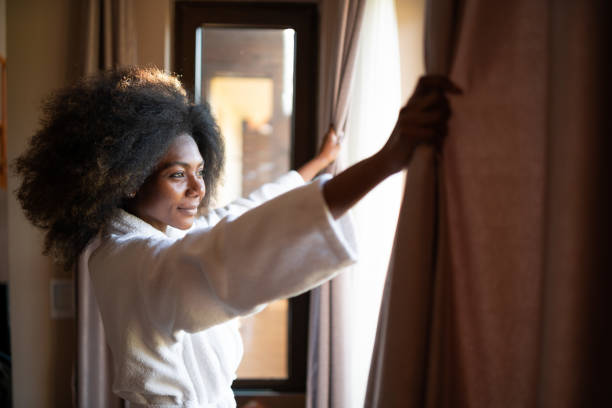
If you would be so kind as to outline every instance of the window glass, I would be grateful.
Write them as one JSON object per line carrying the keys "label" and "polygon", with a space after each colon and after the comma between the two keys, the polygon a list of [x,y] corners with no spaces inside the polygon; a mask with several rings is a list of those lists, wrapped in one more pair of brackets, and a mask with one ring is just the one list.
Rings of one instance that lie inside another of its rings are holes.
{"label": "window glass", "polygon": [[[196,32],[195,97],[197,102],[204,100],[210,103],[212,111],[220,127],[226,143],[226,165],[223,185],[216,204],[222,205],[240,196],[246,195],[264,183],[273,180],[290,169],[293,111],[294,69],[294,52],[295,34],[293,29],[228,28],[202,26]],[[240,320],[245,351],[243,360],[238,370],[238,377],[243,379],[256,378],[283,379],[288,377],[288,356],[289,326],[288,301],[283,300],[270,304],[264,311]]]}

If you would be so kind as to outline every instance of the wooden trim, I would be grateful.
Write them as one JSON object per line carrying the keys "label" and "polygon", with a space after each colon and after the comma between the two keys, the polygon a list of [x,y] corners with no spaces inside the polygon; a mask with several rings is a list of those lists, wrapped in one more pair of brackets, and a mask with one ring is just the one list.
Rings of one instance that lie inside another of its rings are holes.
{"label": "wooden trim", "polygon": [[173,71],[179,74],[185,87],[193,94],[195,73],[195,29],[205,24],[215,24],[240,27],[293,28],[296,32],[296,54],[295,75],[296,79],[292,161],[292,167],[297,168],[305,163],[316,154],[316,111],[318,56],[318,12],[316,4],[215,2],[197,1],[177,1],[175,5],[175,54]]}
{"label": "wooden trim", "polygon": [[250,393],[241,392],[236,397],[237,407],[240,408],[254,407],[277,408],[302,408],[306,406],[306,397],[304,393]]}
{"label": "wooden trim", "polygon": [[7,157],[7,89],[7,67],[6,69],[7,62],[4,57],[0,56],[1,81],[0,102],[2,106],[1,108],[0,129],[0,188],[7,189],[8,168]]}

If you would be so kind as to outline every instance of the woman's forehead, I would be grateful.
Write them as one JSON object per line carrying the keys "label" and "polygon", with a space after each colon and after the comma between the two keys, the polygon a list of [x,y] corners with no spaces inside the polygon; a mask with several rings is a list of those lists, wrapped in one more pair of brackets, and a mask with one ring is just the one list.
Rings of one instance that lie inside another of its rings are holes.
{"label": "woman's forehead", "polygon": [[185,134],[175,137],[164,156],[160,161],[160,164],[175,162],[180,162],[192,165],[199,165],[203,160],[196,143],[190,135]]}

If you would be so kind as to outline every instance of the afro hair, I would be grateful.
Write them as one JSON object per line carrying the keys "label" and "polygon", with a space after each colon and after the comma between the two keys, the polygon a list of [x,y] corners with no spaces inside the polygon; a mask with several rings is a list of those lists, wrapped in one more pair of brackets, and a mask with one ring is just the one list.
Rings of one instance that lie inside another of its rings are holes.
{"label": "afro hair", "polygon": [[44,102],[41,128],[32,138],[27,149],[15,162],[16,173],[21,177],[21,184],[15,193],[28,219],[46,232],[44,253],[52,256],[66,269],[73,267],[79,254],[93,237],[104,229],[124,204],[129,194],[137,191],[168,149],[173,139],[182,134],[190,134],[196,142],[205,163],[204,178],[206,189],[203,205],[208,205],[222,171],[224,159],[224,145],[218,128],[206,104],[192,104],[178,78],[157,69],[133,67],[103,72],[94,76],[83,78],[73,85],[54,93]]}

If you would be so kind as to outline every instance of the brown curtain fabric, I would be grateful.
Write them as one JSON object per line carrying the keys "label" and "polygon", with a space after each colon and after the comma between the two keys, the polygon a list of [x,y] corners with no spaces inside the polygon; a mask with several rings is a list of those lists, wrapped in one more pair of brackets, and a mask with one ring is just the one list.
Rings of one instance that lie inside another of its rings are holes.
{"label": "brown curtain fabric", "polygon": [[92,248],[90,246],[85,252],[79,261],[77,294],[78,298],[77,328],[78,344],[77,373],[77,407],[121,407],[121,400],[112,393],[112,364],[110,352],[106,343],[104,328],[89,277],[87,263]]}
{"label": "brown curtain fabric", "polygon": [[84,50],[84,74],[91,74],[101,70],[137,64],[137,44],[133,19],[134,15],[132,0],[87,0],[83,6],[83,12],[85,25],[84,30],[85,34],[84,41],[85,45]]}
{"label": "brown curtain fabric", "polygon": [[[444,242],[438,229],[444,225],[440,220],[444,197],[440,197],[438,159],[432,148],[423,145],[415,152],[407,177],[394,244],[382,301],[365,402],[365,407],[420,407],[425,405],[425,391],[428,382],[427,375],[432,323],[435,310],[439,310],[441,305],[433,305],[437,298],[434,292],[440,292],[440,281],[435,279],[435,271],[439,267],[437,253],[444,249],[438,244]],[[452,53],[452,32],[455,3],[450,1],[429,2],[426,11],[426,28],[439,27],[438,31],[430,30],[425,32],[426,68],[429,73],[447,74]]]}
{"label": "brown curtain fabric", "polygon": [[610,256],[603,249],[602,238],[609,234],[609,191],[601,172],[609,168],[602,152],[610,144],[601,102],[606,94],[603,51],[603,2],[535,2],[528,0],[509,2],[434,0],[428,2],[426,37],[427,72],[446,73],[465,91],[463,96],[452,98],[453,115],[441,157],[437,158],[429,147],[418,150],[409,171],[402,210],[382,306],[366,402],[367,407],[393,407],[592,406],[604,399],[605,368],[610,366],[610,322],[605,317],[605,296],[610,289]]}
{"label": "brown curtain fabric", "polygon": [[609,179],[612,174],[611,147],[612,123],[609,100],[612,89],[612,63],[608,41],[612,36],[611,28],[612,6],[608,0],[594,0],[586,2],[577,1],[552,1],[549,13],[550,50],[549,65],[547,172],[543,266],[543,281],[540,347],[538,356],[539,372],[536,404],[543,407],[612,406],[610,371],[612,364],[612,320],[609,315],[612,286],[612,262],[610,236],[612,229],[612,190]]}
{"label": "brown curtain fabric", "polygon": [[[350,319],[346,317],[350,310],[349,300],[346,294],[349,290],[350,280],[348,274],[342,274],[331,281],[311,291],[307,379],[307,408],[343,407],[348,406],[350,399],[350,359],[345,337]],[[319,141],[320,143],[331,122],[341,138],[344,134],[348,112],[360,32],[366,0],[325,0],[321,2],[322,30],[320,47],[322,56],[320,65],[319,124]],[[343,229],[354,244],[354,232],[346,216],[340,221]],[[334,166],[332,172],[338,168]]]}
{"label": "brown curtain fabric", "polygon": [[[105,334],[86,264],[89,254],[82,254],[77,270],[77,342],[76,399],[77,406],[83,408],[110,408],[122,406],[122,400],[112,393],[112,371],[110,351],[106,343]],[[101,70],[122,66],[136,64],[136,54],[132,4],[131,0],[90,0],[83,3],[84,41],[83,57],[84,63],[84,75],[92,74]]]}
{"label": "brown curtain fabric", "polygon": [[309,351],[307,382],[307,408],[345,407],[349,405],[350,397],[350,359],[349,350],[346,346],[351,339],[347,338],[350,308],[347,293],[350,286],[350,281],[345,272],[332,280],[311,292],[310,306]]}
{"label": "brown curtain fabric", "polygon": [[322,27],[320,47],[322,57],[320,67],[320,89],[319,108],[320,136],[324,135],[330,124],[334,125],[339,135],[344,134],[349,107],[349,101],[352,90],[355,63],[358,50],[358,40],[363,18],[366,0],[322,0],[321,5]]}

